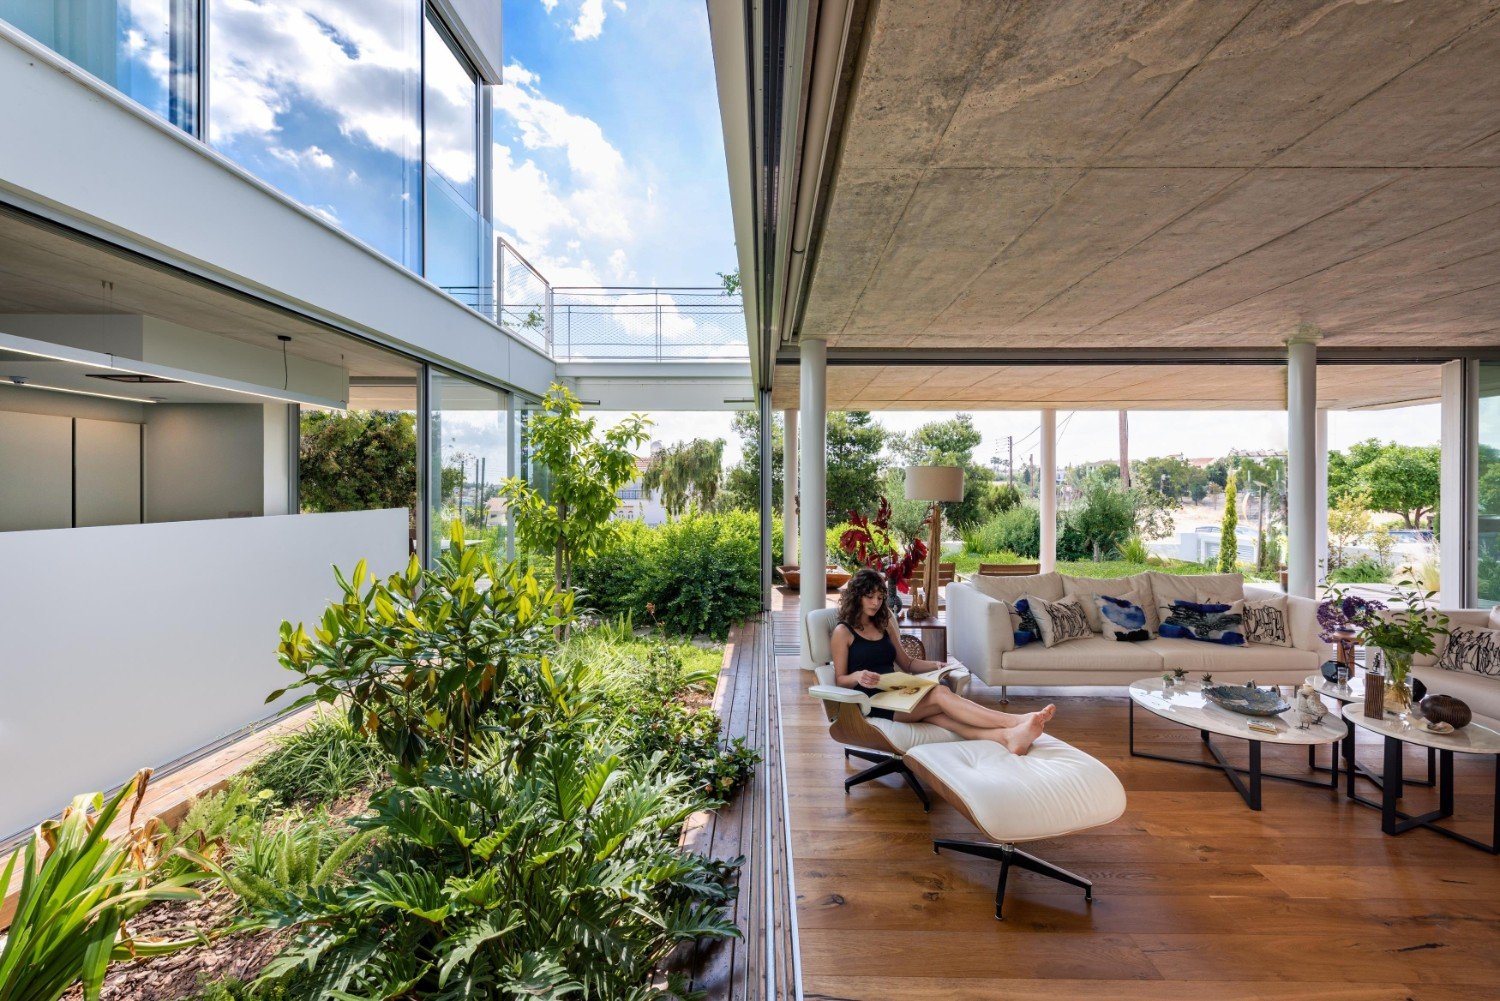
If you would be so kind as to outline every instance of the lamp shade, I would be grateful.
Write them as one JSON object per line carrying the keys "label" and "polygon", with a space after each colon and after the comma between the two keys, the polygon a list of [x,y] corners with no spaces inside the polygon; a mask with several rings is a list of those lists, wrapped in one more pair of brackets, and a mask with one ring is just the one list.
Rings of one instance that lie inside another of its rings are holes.
{"label": "lamp shade", "polygon": [[905,467],[905,497],[909,500],[947,502],[957,502],[962,500],[964,491],[963,468],[954,466],[915,465]]}

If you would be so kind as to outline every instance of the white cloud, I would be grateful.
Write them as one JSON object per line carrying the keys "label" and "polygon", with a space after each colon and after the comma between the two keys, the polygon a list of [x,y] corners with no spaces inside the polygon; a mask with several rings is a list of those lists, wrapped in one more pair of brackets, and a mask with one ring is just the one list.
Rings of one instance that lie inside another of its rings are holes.
{"label": "white cloud", "polygon": [[583,0],[577,17],[572,26],[574,40],[590,40],[601,36],[605,17],[604,0]]}
{"label": "white cloud", "polygon": [[326,170],[331,169],[336,165],[333,157],[316,145],[311,145],[300,151],[296,151],[277,146],[273,146],[268,149],[271,155],[295,167],[302,168],[310,165],[316,168]]}

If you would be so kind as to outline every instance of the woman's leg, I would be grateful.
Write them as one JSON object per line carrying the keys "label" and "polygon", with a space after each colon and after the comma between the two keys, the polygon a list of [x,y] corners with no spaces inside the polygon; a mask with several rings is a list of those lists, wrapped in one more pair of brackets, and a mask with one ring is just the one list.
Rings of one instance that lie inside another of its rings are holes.
{"label": "woman's leg", "polygon": [[[989,740],[1000,744],[1016,755],[1025,755],[1042,732],[1046,721],[1037,718],[1037,714],[1022,718],[1026,721],[1011,727],[984,728],[967,725],[943,713],[936,713],[925,717],[922,721],[936,725],[969,740]],[[905,714],[897,714],[899,718]]]}
{"label": "woman's leg", "polygon": [[989,709],[958,695],[945,687],[939,686],[916,707],[930,706],[940,712],[968,725],[983,728],[1010,727],[1026,725],[1034,718],[1040,718],[1043,723],[1051,719],[1056,710],[1055,705],[1049,704],[1037,713],[1019,715]]}

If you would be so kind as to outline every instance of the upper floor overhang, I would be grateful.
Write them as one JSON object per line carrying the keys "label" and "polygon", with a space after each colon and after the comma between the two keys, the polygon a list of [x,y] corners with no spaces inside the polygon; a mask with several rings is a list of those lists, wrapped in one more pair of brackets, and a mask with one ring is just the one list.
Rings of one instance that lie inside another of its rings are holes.
{"label": "upper floor overhang", "polygon": [[[806,337],[828,341],[831,358],[886,352],[925,355],[940,386],[950,356],[988,352],[999,367],[1006,352],[1279,351],[1299,329],[1316,328],[1321,349],[1422,350],[1432,355],[1500,345],[1500,82],[1493,68],[1500,45],[1500,20],[1484,5],[1321,1],[1292,8],[1251,2],[1134,4],[1119,9],[1079,0],[1045,4],[876,4],[831,0],[794,5],[710,2],[746,303],[761,307],[751,333],[757,380],[771,386],[774,361]],[[843,406],[886,406],[904,397],[868,370]]]}

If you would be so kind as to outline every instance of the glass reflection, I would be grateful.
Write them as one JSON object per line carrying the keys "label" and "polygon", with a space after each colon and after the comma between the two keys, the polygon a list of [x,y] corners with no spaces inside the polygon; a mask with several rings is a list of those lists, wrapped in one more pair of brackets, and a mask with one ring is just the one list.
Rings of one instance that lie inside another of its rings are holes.
{"label": "glass reflection", "polygon": [[0,0],[0,17],[159,115],[192,132],[195,58],[196,5],[174,0]]}
{"label": "glass reflection", "polygon": [[450,524],[456,519],[462,521],[470,540],[478,539],[499,557],[505,556],[507,520],[506,509],[498,496],[499,486],[507,476],[508,434],[508,401],[506,393],[433,368],[429,381],[429,405],[431,412],[429,463],[430,532],[429,555],[434,559],[447,547]]}
{"label": "glass reflection", "polygon": [[425,276],[473,309],[488,310],[492,300],[482,270],[489,229],[478,207],[478,113],[479,101],[477,81],[439,29],[429,19],[425,22],[424,51],[424,126],[426,166],[426,207]]}
{"label": "glass reflection", "polygon": [[1478,606],[1487,608],[1500,604],[1500,363],[1482,361],[1479,366],[1477,469],[1477,588]]}
{"label": "glass reflection", "polygon": [[362,0],[360,4],[282,0],[215,0],[210,6],[210,74],[209,143],[273,186],[386,255],[416,270],[421,264],[421,6],[408,0]]}

